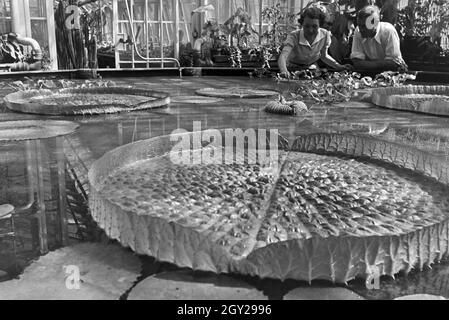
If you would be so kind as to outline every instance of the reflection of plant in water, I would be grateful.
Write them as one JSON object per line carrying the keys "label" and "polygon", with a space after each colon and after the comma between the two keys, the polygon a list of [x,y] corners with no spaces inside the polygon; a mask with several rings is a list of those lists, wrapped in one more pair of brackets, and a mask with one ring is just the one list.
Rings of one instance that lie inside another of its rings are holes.
{"label": "reflection of plant in water", "polygon": [[443,153],[447,160],[449,160],[449,134],[446,128],[429,128],[426,126],[419,126],[412,128],[389,128],[383,137],[390,141],[399,142],[424,150]]}

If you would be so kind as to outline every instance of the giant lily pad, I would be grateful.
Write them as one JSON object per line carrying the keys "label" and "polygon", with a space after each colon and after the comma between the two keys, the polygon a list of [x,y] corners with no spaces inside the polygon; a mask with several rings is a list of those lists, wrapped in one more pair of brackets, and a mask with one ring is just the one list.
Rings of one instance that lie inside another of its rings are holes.
{"label": "giant lily pad", "polygon": [[[276,147],[279,156],[266,162],[261,157],[255,162],[248,161],[254,150],[243,144],[228,151],[232,157],[218,145],[204,147],[195,141],[200,133],[196,132],[155,138],[120,147],[106,154],[94,163],[89,173],[90,189],[90,205],[92,216],[110,237],[140,253],[184,267],[213,272],[235,272],[269,278],[306,280],[321,279],[340,282],[373,274],[395,274],[402,270],[406,271],[438,261],[449,252],[448,194],[449,170],[447,163],[427,153],[373,138],[338,134],[316,134],[299,137],[290,148],[281,137]],[[185,155],[184,163],[177,162],[179,141],[187,141],[192,150]],[[210,135],[226,137],[228,131],[212,131],[202,132]],[[205,161],[210,154],[219,155],[217,163]],[[258,143],[265,141],[265,137],[259,137]],[[272,144],[271,155],[276,153]]]}
{"label": "giant lily pad", "polygon": [[438,115],[449,116],[449,86],[413,86],[409,86],[382,88],[374,89],[372,95],[372,102],[377,105],[388,108],[424,113]]}
{"label": "giant lily pad", "polygon": [[164,106],[170,103],[170,98],[168,94],[151,90],[122,87],[90,87],[86,88],[68,88],[56,90],[43,89],[39,90],[20,91],[7,95],[4,99],[7,107],[14,111],[28,113],[52,115],[76,115],[95,114],[114,113],[150,109]]}

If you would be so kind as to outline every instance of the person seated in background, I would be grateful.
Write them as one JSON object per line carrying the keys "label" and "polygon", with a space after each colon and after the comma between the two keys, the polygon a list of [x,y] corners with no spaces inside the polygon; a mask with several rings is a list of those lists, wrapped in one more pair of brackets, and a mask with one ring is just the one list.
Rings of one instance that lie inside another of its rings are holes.
{"label": "person seated in background", "polygon": [[282,76],[286,77],[290,77],[290,71],[296,71],[311,68],[316,68],[319,60],[335,71],[339,71],[353,68],[349,65],[342,65],[329,55],[328,50],[331,44],[331,32],[319,27],[323,24],[326,17],[323,11],[316,7],[312,7],[305,9],[298,21],[301,24],[302,28],[289,34],[286,40],[278,61],[279,68]]}
{"label": "person seated in background", "polygon": [[387,71],[407,70],[407,66],[404,61],[400,49],[400,41],[399,36],[394,26],[387,22],[381,22],[379,10],[377,6],[370,5],[361,9],[357,15],[357,28],[354,35],[351,53],[351,59],[356,70],[367,71],[373,71],[378,72]]}

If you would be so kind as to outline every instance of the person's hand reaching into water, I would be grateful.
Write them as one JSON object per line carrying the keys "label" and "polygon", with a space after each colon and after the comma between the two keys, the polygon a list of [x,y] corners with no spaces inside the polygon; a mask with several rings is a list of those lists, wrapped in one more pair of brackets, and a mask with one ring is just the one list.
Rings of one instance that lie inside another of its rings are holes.
{"label": "person's hand reaching into water", "polygon": [[282,78],[289,79],[291,78],[291,73],[288,71],[284,72],[282,72],[278,75]]}

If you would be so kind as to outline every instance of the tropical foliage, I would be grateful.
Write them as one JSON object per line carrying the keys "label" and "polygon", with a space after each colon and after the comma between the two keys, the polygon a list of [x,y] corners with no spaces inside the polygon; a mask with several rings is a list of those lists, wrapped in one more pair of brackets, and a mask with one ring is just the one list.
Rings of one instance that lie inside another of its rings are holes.
{"label": "tropical foliage", "polygon": [[235,44],[234,43],[234,37],[237,41],[237,47],[248,47],[248,40],[251,35],[259,33],[254,29],[251,20],[251,16],[240,7],[236,11],[235,13],[220,26],[222,31],[231,38],[231,45]]}
{"label": "tropical foliage", "polygon": [[432,42],[438,41],[438,40],[442,33],[447,33],[449,30],[449,2],[445,0],[423,0],[418,2],[414,1],[410,1],[409,5],[399,12],[399,23],[402,29],[403,35],[416,36],[430,36]]}
{"label": "tropical foliage", "polygon": [[[316,72],[301,73],[297,73],[293,79],[289,80],[290,84],[289,92],[292,98],[302,100],[311,100],[316,103],[325,104],[329,104],[348,101],[353,97],[357,90],[367,88],[393,86],[398,86],[409,80],[415,80],[414,76],[402,73],[394,72],[385,72],[378,75],[374,78],[368,77],[363,77],[358,73],[350,73],[346,71],[338,72],[329,72],[317,70]],[[281,78],[278,75],[275,77],[277,81],[287,81]]]}

